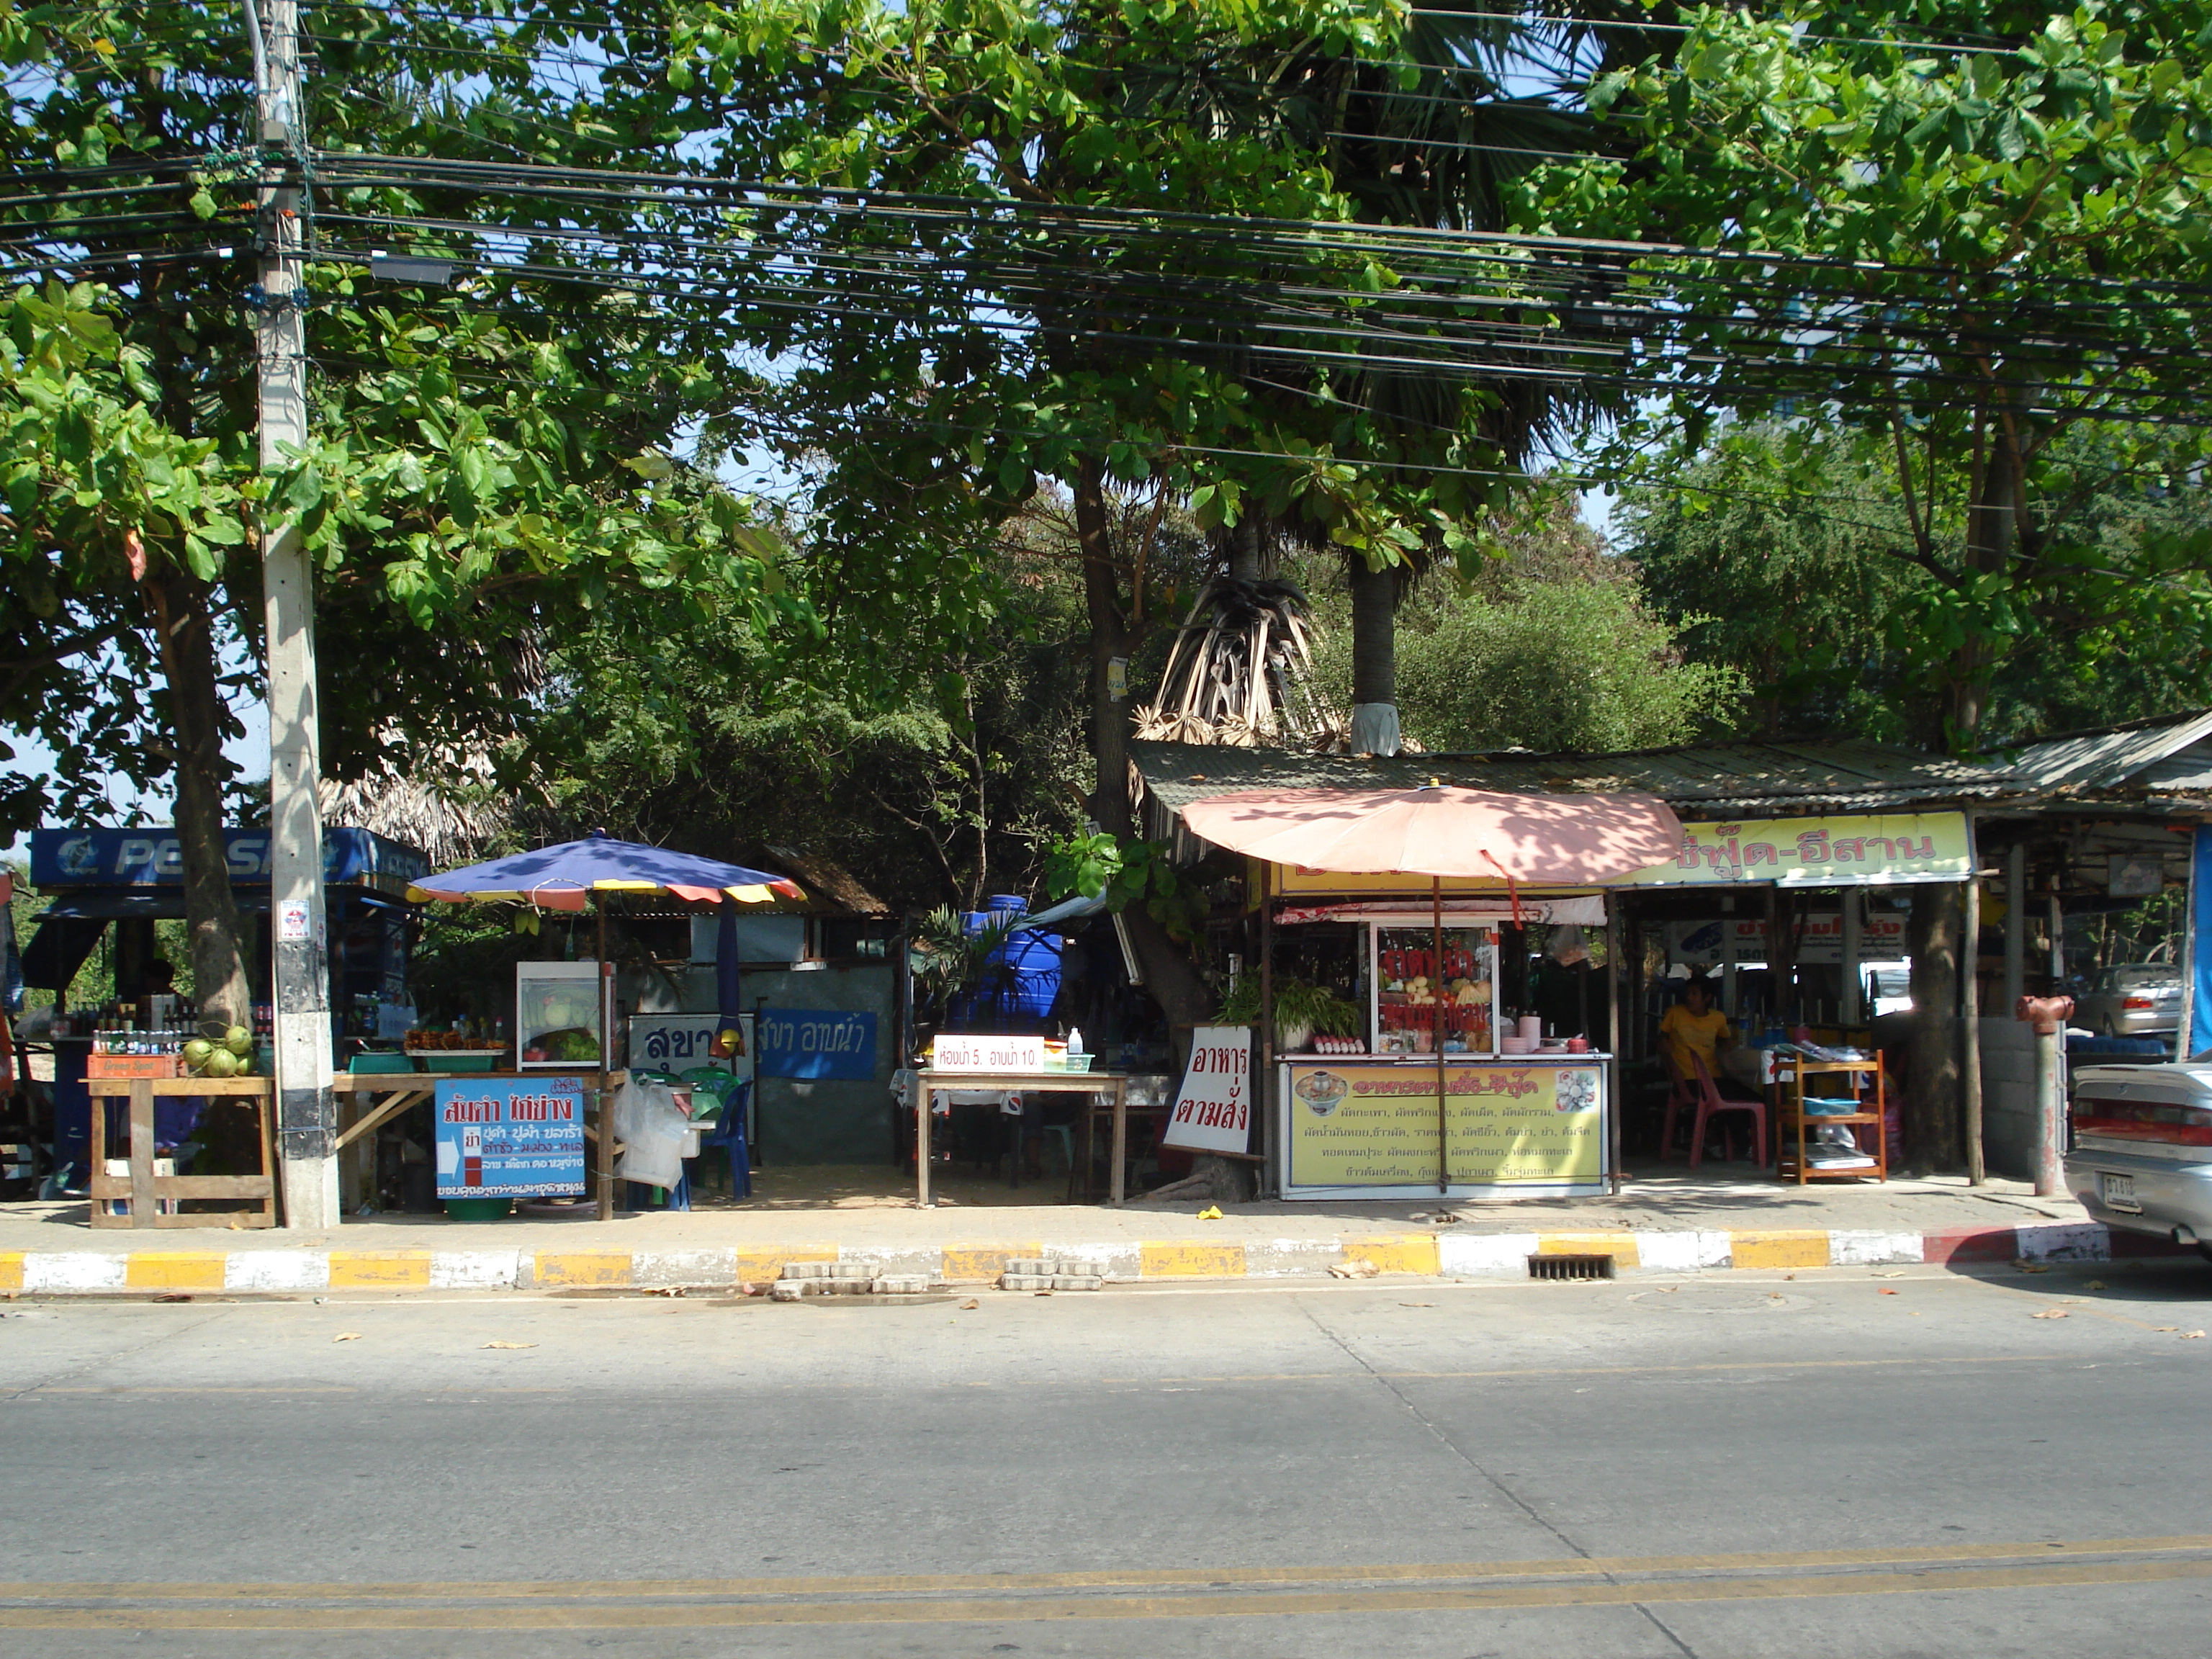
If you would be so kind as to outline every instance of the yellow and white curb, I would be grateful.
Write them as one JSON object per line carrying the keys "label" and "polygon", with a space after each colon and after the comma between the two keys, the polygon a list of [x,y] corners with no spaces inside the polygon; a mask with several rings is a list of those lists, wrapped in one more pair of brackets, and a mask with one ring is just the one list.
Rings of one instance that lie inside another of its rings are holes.
{"label": "yellow and white curb", "polygon": [[951,1285],[995,1283],[1010,1261],[1051,1255],[1100,1262],[1109,1282],[1315,1278],[1348,1266],[1358,1273],[1469,1279],[1529,1279],[1532,1256],[1610,1256],[1614,1271],[1665,1273],[1925,1263],[2100,1261],[2121,1255],[2171,1254],[2160,1241],[2112,1233],[2093,1222],[1925,1232],[1831,1230],[1641,1231],[1477,1234],[1437,1231],[1297,1239],[1175,1239],[1105,1243],[1014,1240],[883,1249],[842,1248],[833,1242],[669,1251],[601,1249],[283,1249],[0,1252],[0,1292],[36,1295],[538,1290],[722,1289],[775,1280],[792,1261],[864,1266],[874,1275],[917,1275]]}

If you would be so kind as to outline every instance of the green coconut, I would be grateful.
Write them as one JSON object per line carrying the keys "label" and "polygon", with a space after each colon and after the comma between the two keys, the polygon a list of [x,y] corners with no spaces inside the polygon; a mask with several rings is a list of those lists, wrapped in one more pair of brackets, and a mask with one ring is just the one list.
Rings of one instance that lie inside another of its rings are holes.
{"label": "green coconut", "polygon": [[188,1064],[196,1071],[201,1068],[214,1050],[214,1044],[205,1038],[195,1037],[186,1041],[182,1051]]}
{"label": "green coconut", "polygon": [[232,1055],[242,1057],[252,1054],[254,1047],[252,1034],[248,1029],[241,1026],[232,1026],[226,1033],[222,1045]]}
{"label": "green coconut", "polygon": [[227,1078],[238,1074],[239,1058],[226,1048],[216,1048],[209,1054],[204,1066],[204,1075],[216,1079]]}

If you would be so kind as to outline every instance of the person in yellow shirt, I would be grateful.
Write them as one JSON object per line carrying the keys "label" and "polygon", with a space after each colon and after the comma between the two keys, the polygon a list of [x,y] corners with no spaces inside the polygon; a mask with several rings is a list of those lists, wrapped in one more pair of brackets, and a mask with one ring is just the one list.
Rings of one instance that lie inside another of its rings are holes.
{"label": "person in yellow shirt", "polygon": [[1717,1079],[1720,1075],[1719,1054],[1734,1036],[1727,1014],[1711,1006],[1711,988],[1705,980],[1692,978],[1685,988],[1681,1001],[1668,1011],[1661,1024],[1659,1036],[1667,1054],[1679,1074],[1686,1079],[1695,1077],[1694,1060],[1702,1060],[1710,1074]]}

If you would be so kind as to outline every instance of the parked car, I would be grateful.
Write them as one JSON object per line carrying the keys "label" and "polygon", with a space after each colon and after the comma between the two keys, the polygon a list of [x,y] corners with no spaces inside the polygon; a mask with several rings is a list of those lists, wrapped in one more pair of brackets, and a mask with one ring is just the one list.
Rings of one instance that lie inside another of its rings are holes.
{"label": "parked car", "polygon": [[2186,1062],[2140,1066],[2089,1066],[2074,1072],[2071,1110],[2073,1148],[2062,1159],[2068,1185],[2091,1215],[2112,1227],[2169,1238],[2212,1258],[2212,1066]]}
{"label": "parked car", "polygon": [[2077,1000],[2074,1023],[2105,1036],[2134,1036],[2171,1034],[2178,1031],[2184,989],[2179,971],[2171,964],[2129,963],[2108,967],[2096,974],[2086,993]]}

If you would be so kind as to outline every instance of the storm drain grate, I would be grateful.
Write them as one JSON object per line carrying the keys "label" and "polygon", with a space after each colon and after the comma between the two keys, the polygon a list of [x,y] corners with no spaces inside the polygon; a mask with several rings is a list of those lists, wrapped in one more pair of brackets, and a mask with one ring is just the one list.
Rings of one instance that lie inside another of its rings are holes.
{"label": "storm drain grate", "polygon": [[1528,1259],[1530,1279],[1551,1281],[1613,1279],[1615,1276],[1615,1257],[1610,1254],[1591,1255],[1531,1255]]}

